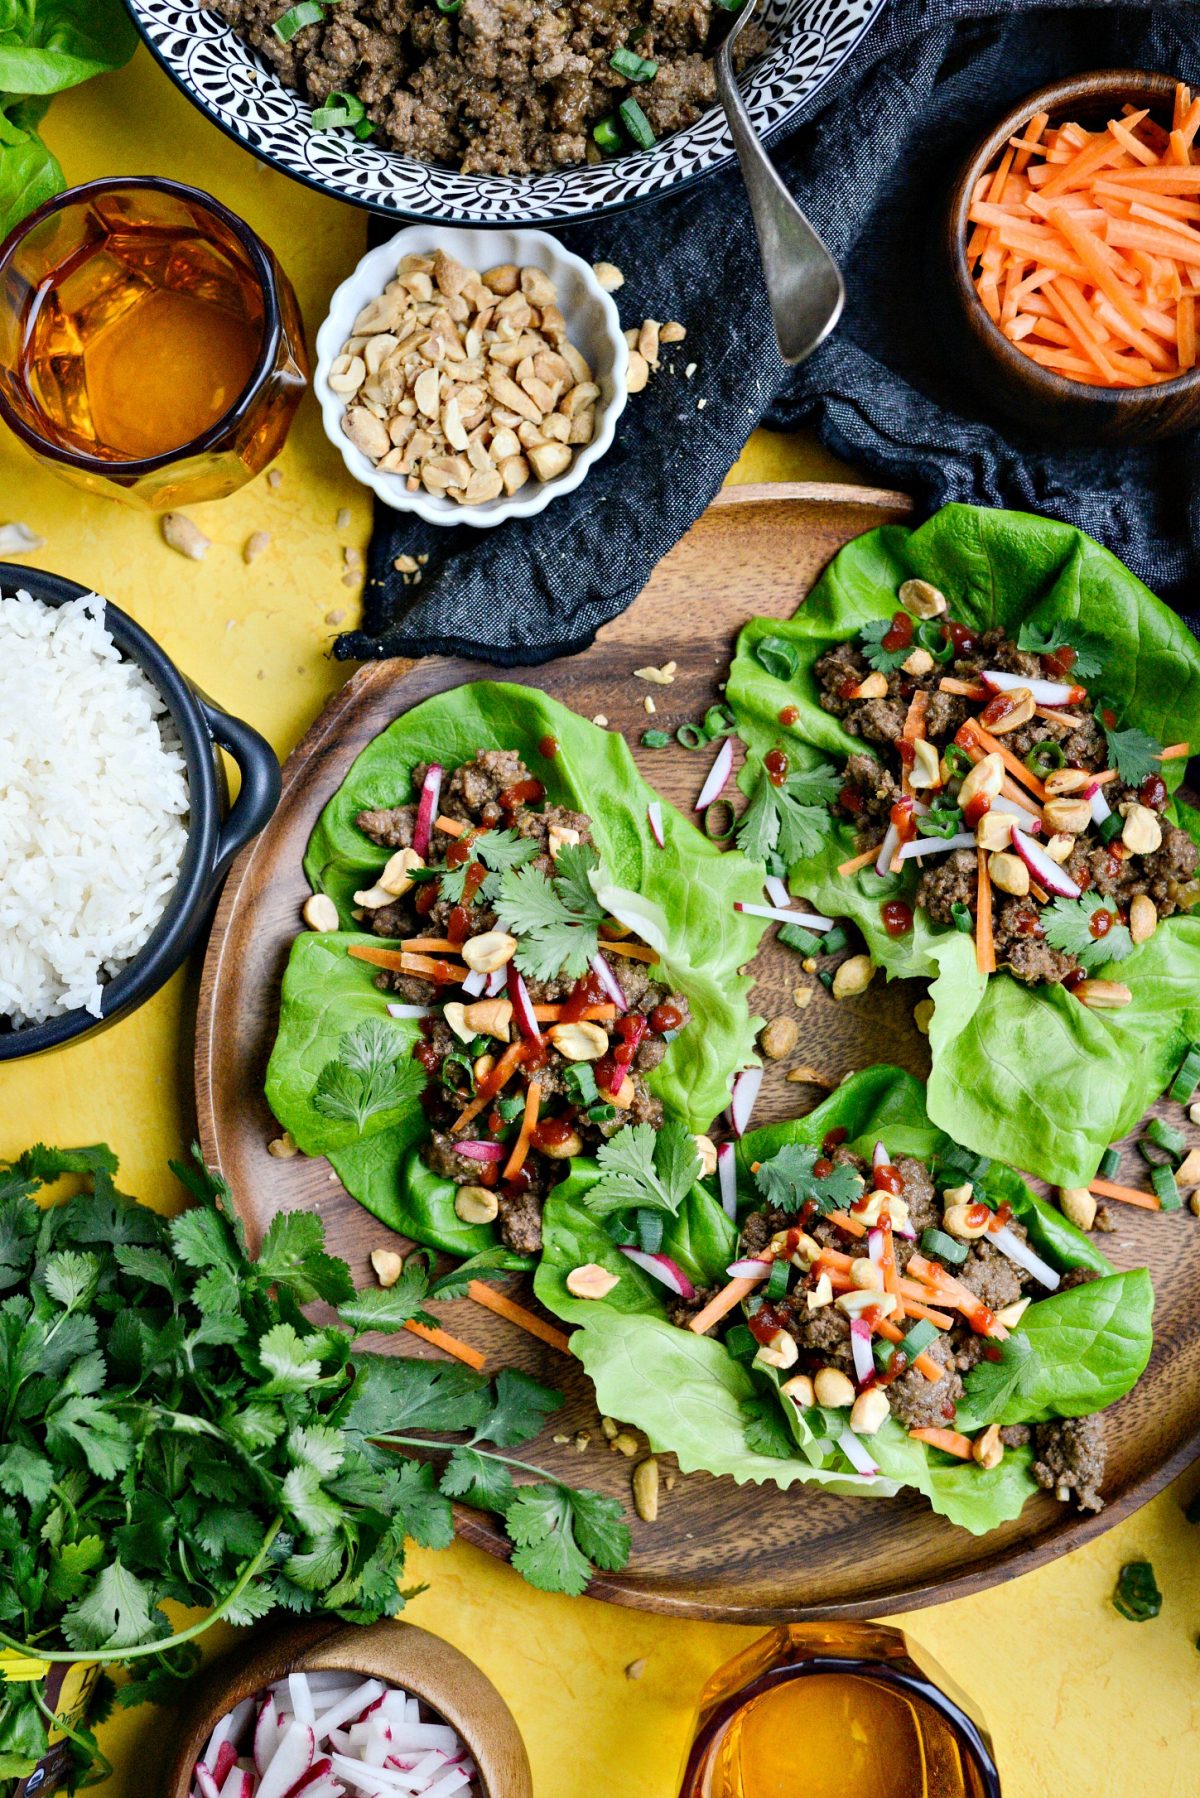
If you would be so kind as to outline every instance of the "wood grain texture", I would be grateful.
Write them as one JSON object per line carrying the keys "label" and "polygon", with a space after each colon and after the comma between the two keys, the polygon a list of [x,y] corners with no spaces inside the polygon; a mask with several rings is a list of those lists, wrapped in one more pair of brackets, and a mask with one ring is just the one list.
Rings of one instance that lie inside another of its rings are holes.
{"label": "wood grain texture", "polygon": [[[1194,1458],[1200,1441],[1200,1351],[1192,1284],[1180,1243],[1194,1223],[1114,1206],[1120,1229],[1103,1244],[1117,1267],[1150,1266],[1158,1292],[1155,1357],[1139,1388],[1110,1412],[1109,1506],[1098,1517],[1078,1517],[1040,1493],[1018,1518],[980,1541],[934,1516],[921,1498],[845,1500],[799,1486],[788,1493],[692,1474],[663,1495],[656,1524],[632,1519],[635,1547],[626,1572],[596,1578],[593,1596],[665,1612],[747,1622],[880,1614],[975,1590],[1068,1551],[1143,1503]],[[312,825],[354,758],[395,716],[428,695],[496,671],[464,661],[433,658],[417,664],[390,662],[363,667],[331,702],[286,765],[282,803],[270,826],[236,863],[222,898],[202,976],[196,1055],[197,1109],[204,1153],[230,1180],[253,1241],[280,1208],[311,1207],[322,1213],[331,1246],[366,1284],[372,1247],[404,1246],[348,1196],[324,1160],[275,1160],[266,1151],[278,1131],[261,1092],[275,1030],[279,983],[307,891],[300,862]],[[803,485],[728,489],[663,562],[638,600],[582,656],[506,677],[543,688],[587,718],[601,714],[625,734],[647,779],[686,810],[699,789],[709,757],[673,746],[655,751],[640,747],[648,694],[664,730],[697,718],[719,695],[738,627],[753,613],[789,616],[840,545],[878,524],[903,520],[910,508],[903,496],[850,487]],[[876,981],[864,997],[836,1005],[819,986],[810,1007],[796,1015],[790,994],[801,976],[796,955],[777,946],[771,931],[755,961],[754,1008],[765,1017],[799,1015],[802,1037],[789,1063],[769,1065],[755,1119],[761,1123],[811,1110],[822,1091],[784,1080],[790,1062],[814,1066],[835,1082],[853,1070],[887,1060],[924,1077],[929,1049],[911,1020],[925,983]],[[434,1307],[456,1334],[488,1353],[492,1366],[517,1365],[563,1389],[567,1402],[528,1457],[542,1465],[629,1502],[631,1463],[603,1443],[589,1383],[575,1364],[466,1300]],[[505,1541],[492,1520],[463,1507],[458,1524],[468,1540],[503,1556]],[[679,664],[674,685],[652,688],[632,676],[636,667],[669,659]],[[407,1335],[370,1345],[408,1354],[433,1353]],[[585,1454],[550,1438],[592,1432]],[[1131,1155],[1120,1178],[1138,1182],[1137,1158]]]}
{"label": "wood grain texture", "polygon": [[459,1733],[477,1764],[483,1798],[533,1798],[532,1776],[525,1748],[513,1717],[497,1689],[468,1657],[438,1636],[400,1620],[385,1620],[365,1628],[313,1617],[256,1631],[250,1640],[211,1664],[188,1688],[188,1695],[172,1724],[174,1751],[162,1788],[163,1798],[188,1798],[195,1766],[216,1723],[243,1699],[258,1694],[292,1672],[338,1671],[366,1678],[375,1677],[416,1697]]}

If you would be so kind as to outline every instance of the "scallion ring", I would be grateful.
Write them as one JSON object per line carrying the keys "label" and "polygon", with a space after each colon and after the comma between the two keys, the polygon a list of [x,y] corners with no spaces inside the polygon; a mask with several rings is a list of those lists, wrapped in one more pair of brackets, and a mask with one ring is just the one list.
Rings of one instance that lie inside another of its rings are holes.
{"label": "scallion ring", "polygon": [[705,746],[708,741],[702,727],[690,722],[685,722],[676,729],[675,736],[676,741],[683,747],[690,750],[696,750]]}
{"label": "scallion ring", "polygon": [[961,901],[955,901],[951,907],[951,915],[956,929],[966,934],[972,934],[974,926],[972,915],[968,907]]}
{"label": "scallion ring", "polygon": [[623,145],[619,124],[615,115],[611,114],[598,121],[592,129],[592,136],[599,149],[606,155],[615,155],[621,152]]}
{"label": "scallion ring", "polygon": [[702,727],[708,740],[733,733],[736,727],[735,719],[727,707],[717,703],[707,710],[702,721]]}
{"label": "scallion ring", "polygon": [[300,0],[297,4],[290,6],[273,25],[273,33],[281,43],[288,44],[304,27],[324,22],[325,7],[320,0]]}
{"label": "scallion ring", "polygon": [[658,72],[658,64],[655,60],[642,57],[633,51],[622,47],[615,50],[610,58],[609,65],[615,72],[634,82],[645,82],[653,80]]}
{"label": "scallion ring", "polygon": [[918,646],[925,649],[939,663],[949,662],[954,653],[954,645],[943,626],[934,619],[926,619],[919,624],[915,632],[915,639]]}
{"label": "scallion ring", "polygon": [[1066,766],[1066,756],[1061,744],[1052,739],[1043,739],[1034,745],[1025,757],[1025,765],[1037,778]]}
{"label": "scallion ring", "polygon": [[1171,1085],[1169,1096],[1175,1102],[1185,1104],[1190,1101],[1200,1080],[1200,1044],[1192,1043]]}
{"label": "scallion ring", "polygon": [[322,131],[357,126],[366,119],[366,107],[358,96],[334,90],[327,98],[324,104],[313,112],[311,122],[313,131]]}
{"label": "scallion ring", "polygon": [[[712,802],[706,810],[703,817],[703,827],[706,835],[713,841],[725,841],[732,835],[736,821],[736,815],[732,805],[727,799],[717,799]],[[718,828],[718,818],[723,824],[724,828]]]}
{"label": "scallion ring", "polygon": [[643,150],[648,150],[653,147],[656,141],[655,134],[643,110],[637,101],[631,97],[623,101],[618,108],[620,118],[630,138],[636,147]]}

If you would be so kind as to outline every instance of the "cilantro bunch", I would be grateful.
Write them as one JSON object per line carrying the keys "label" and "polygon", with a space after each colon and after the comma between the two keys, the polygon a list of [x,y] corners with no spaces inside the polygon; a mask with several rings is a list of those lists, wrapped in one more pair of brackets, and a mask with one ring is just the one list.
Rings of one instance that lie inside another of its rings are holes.
{"label": "cilantro bunch", "polygon": [[[406,1539],[441,1548],[453,1539],[452,1497],[502,1515],[520,1572],[546,1589],[582,1592],[595,1563],[614,1570],[628,1558],[629,1534],[617,1502],[567,1487],[503,1451],[536,1435],[561,1396],[510,1369],[489,1380],[457,1364],[355,1353],[355,1338],[421,1320],[430,1282],[423,1262],[411,1258],[396,1286],[355,1292],[348,1266],[326,1252],[320,1219],[305,1212],[277,1214],[251,1261],[225,1184],[197,1164],[174,1167],[197,1204],[169,1221],[118,1192],[113,1153],[103,1146],[64,1152],[38,1147],[0,1169],[0,1649],[60,1662],[126,1663],[135,1674],[117,1695],[123,1704],[166,1697],[196,1663],[195,1639],[216,1619],[247,1625],[280,1608],[368,1623],[402,1609]],[[38,1683],[0,1684],[0,1790],[34,1770],[53,1719]],[[64,1203],[40,1209],[33,1195],[64,1173],[85,1176],[86,1189]],[[73,1732],[77,1781],[102,1767],[88,1728]],[[204,1620],[175,1632],[165,1603],[206,1610]],[[317,1300],[334,1309],[332,1323],[312,1324],[301,1308]],[[443,1469],[397,1449],[449,1453]],[[438,1439],[443,1432],[467,1433],[457,1445]]]}

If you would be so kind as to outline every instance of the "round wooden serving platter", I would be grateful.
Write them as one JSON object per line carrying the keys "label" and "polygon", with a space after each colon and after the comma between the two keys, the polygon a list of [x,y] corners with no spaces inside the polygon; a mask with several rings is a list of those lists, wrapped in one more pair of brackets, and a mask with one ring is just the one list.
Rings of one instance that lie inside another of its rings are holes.
{"label": "round wooden serving platter", "polygon": [[[631,1514],[629,1460],[607,1449],[588,1381],[575,1363],[465,1299],[439,1306],[449,1329],[487,1353],[491,1366],[516,1365],[565,1391],[566,1403],[527,1457],[571,1481],[615,1495],[630,1508],[634,1552],[623,1574],[599,1574],[590,1591],[610,1601],[691,1616],[754,1622],[885,1613],[973,1590],[1063,1554],[1144,1503],[1190,1461],[1200,1441],[1200,1338],[1184,1236],[1193,1221],[1117,1207],[1119,1232],[1103,1244],[1117,1267],[1150,1266],[1157,1289],[1156,1343],[1151,1366],[1135,1391],[1109,1413],[1108,1508],[1083,1518],[1039,1493],[1017,1519],[979,1540],[947,1523],[918,1498],[846,1500],[797,1485],[788,1493],[693,1474],[662,1493],[658,1521],[647,1525]],[[237,861],[226,885],[203,971],[195,1058],[199,1128],[204,1154],[228,1178],[253,1243],[278,1209],[313,1208],[325,1221],[330,1249],[348,1261],[360,1285],[372,1280],[367,1255],[377,1246],[405,1246],[351,1199],[324,1160],[272,1158],[266,1144],[280,1133],[263,1098],[263,1076],[275,1033],[279,985],[307,889],[300,864],[313,823],[359,753],[397,715],[433,693],[497,672],[475,662],[434,658],[367,665],[334,698],[286,764],[282,801],[273,821]],[[679,748],[643,749],[647,695],[664,730],[699,717],[718,696],[739,626],[753,613],[790,616],[837,548],[864,531],[910,515],[903,495],[849,486],[806,485],[728,489],[659,566],[639,599],[580,656],[505,676],[545,690],[587,718],[602,714],[627,737],[648,780],[686,811],[694,801],[709,758]],[[928,1046],[911,1021],[923,984],[877,981],[863,998],[835,1004],[820,987],[802,1017],[802,1040],[789,1064],[770,1064],[755,1117],[758,1123],[810,1110],[824,1096],[818,1086],[785,1082],[786,1065],[808,1064],[835,1083],[852,1070],[886,1060],[924,1076]],[[792,1013],[798,963],[769,933],[756,960],[753,1007],[766,1018]],[[493,1519],[463,1508],[459,1525],[466,1538],[500,1556],[507,1546]],[[678,665],[672,686],[649,686],[632,671],[671,659]],[[370,1345],[405,1354],[437,1353],[406,1333]],[[550,1439],[592,1433],[586,1452]]]}

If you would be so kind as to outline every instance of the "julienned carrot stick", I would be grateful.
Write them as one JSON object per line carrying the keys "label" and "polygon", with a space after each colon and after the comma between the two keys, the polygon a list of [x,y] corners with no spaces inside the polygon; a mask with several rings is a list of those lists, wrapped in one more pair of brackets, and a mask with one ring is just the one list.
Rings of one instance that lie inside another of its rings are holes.
{"label": "julienned carrot stick", "polygon": [[975,934],[977,967],[980,974],[989,975],[996,972],[993,928],[991,883],[987,852],[981,848],[977,850],[978,871],[977,876],[977,909]]}
{"label": "julienned carrot stick", "polygon": [[[573,1012],[573,1018],[582,1021],[611,1021],[617,1017],[617,1009],[614,1004],[598,1003],[584,1007],[580,1012]],[[534,1018],[540,1022],[555,1022],[560,1019],[565,1008],[561,1003],[533,1005]]]}
{"label": "julienned carrot stick", "polygon": [[1185,758],[1190,754],[1190,745],[1184,742],[1168,746],[1159,753],[1157,760],[1164,761]]}
{"label": "julienned carrot stick", "polygon": [[562,1352],[570,1354],[569,1338],[559,1329],[484,1282],[472,1280],[467,1287],[467,1296],[477,1303]]}
{"label": "julienned carrot stick", "polygon": [[542,1088],[540,1083],[533,1079],[528,1085],[523,1116],[518,1136],[503,1171],[504,1181],[512,1180],[521,1169],[527,1157],[537,1122]]}
{"label": "julienned carrot stick", "polygon": [[425,1326],[410,1318],[403,1328],[476,1370],[481,1371],[486,1364],[486,1356],[440,1328]]}
{"label": "julienned carrot stick", "polygon": [[435,826],[439,831],[456,838],[460,837],[466,833],[468,826],[464,823],[439,814],[435,821]]}
{"label": "julienned carrot stick", "polygon": [[908,1433],[913,1438],[935,1447],[960,1459],[967,1460],[972,1459],[972,1444],[969,1438],[956,1431],[931,1426],[912,1428]]}
{"label": "julienned carrot stick", "polygon": [[859,1220],[846,1213],[832,1212],[827,1214],[826,1220],[853,1237],[860,1238],[866,1235],[866,1226]]}
{"label": "julienned carrot stick", "polygon": [[929,1307],[918,1298],[909,1294],[909,1285],[913,1285],[914,1293],[921,1290],[912,1283],[900,1281],[900,1290],[904,1297],[904,1307],[906,1315],[911,1318],[928,1321],[940,1329],[949,1330],[954,1320],[946,1314]]}
{"label": "julienned carrot stick", "polygon": [[450,1134],[456,1135],[485,1108],[493,1097],[500,1092],[525,1057],[525,1044],[520,1040],[506,1048],[495,1066],[481,1082],[476,1096],[453,1123]]}
{"label": "julienned carrot stick", "polygon": [[[702,1335],[731,1311],[744,1299],[759,1287],[761,1280],[735,1277],[712,1298],[689,1322],[688,1328],[695,1333]],[[755,1258],[768,1261],[774,1258],[768,1249]]]}
{"label": "julienned carrot stick", "polygon": [[1162,1209],[1157,1194],[1145,1192],[1101,1178],[1097,1178],[1089,1183],[1089,1191],[1144,1209],[1156,1211]]}
{"label": "julienned carrot stick", "polygon": [[848,876],[853,874],[876,860],[881,844],[875,846],[859,854],[838,866],[837,871],[839,875]]}
{"label": "julienned carrot stick", "polygon": [[445,984],[459,984],[468,972],[465,965],[446,962],[404,950],[394,951],[376,948],[372,945],[351,944],[347,950],[348,956],[388,970],[408,973]]}
{"label": "julienned carrot stick", "polygon": [[461,950],[463,944],[453,942],[449,939],[419,938],[404,939],[401,944],[402,950],[407,953],[420,953],[453,952]]}
{"label": "julienned carrot stick", "polygon": [[619,956],[651,963],[661,960],[660,952],[646,945],[615,940],[604,939],[602,947]]}

